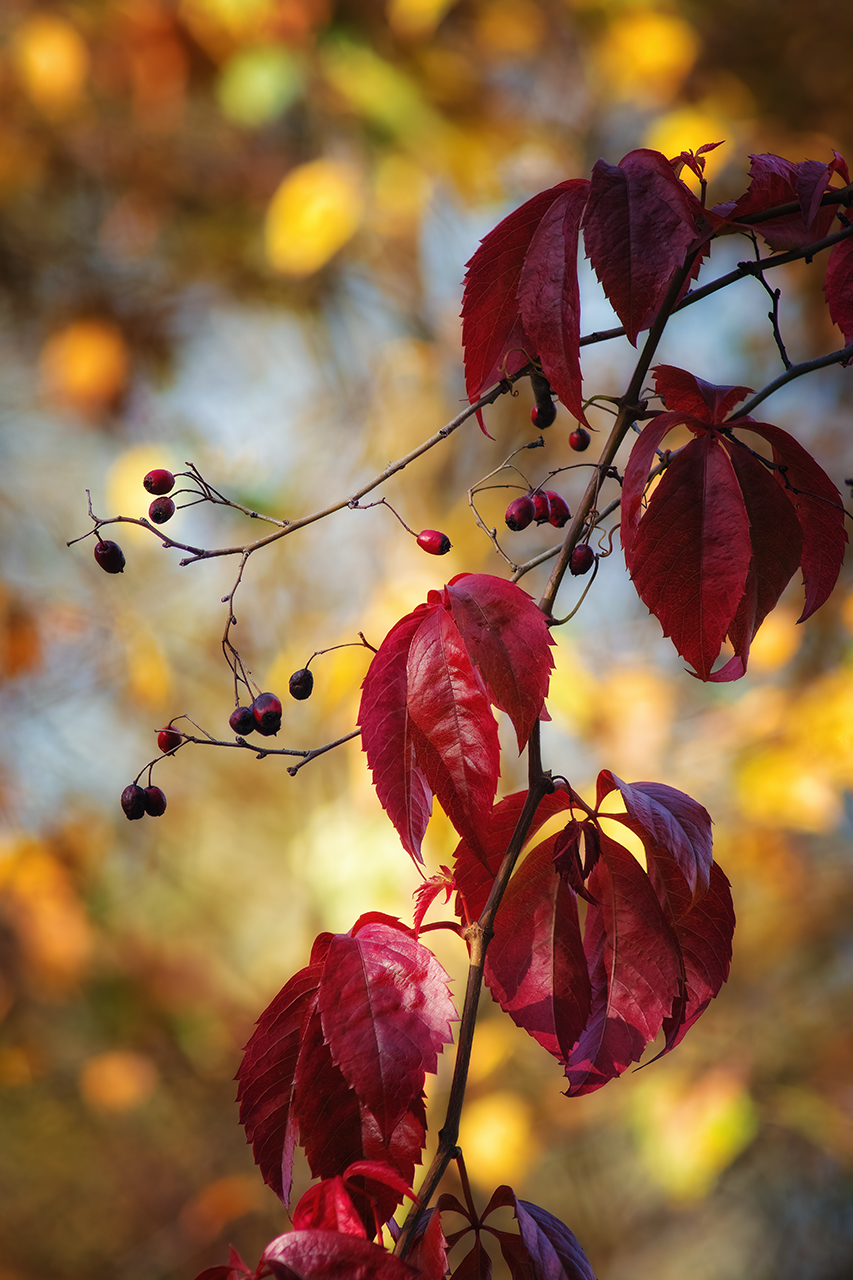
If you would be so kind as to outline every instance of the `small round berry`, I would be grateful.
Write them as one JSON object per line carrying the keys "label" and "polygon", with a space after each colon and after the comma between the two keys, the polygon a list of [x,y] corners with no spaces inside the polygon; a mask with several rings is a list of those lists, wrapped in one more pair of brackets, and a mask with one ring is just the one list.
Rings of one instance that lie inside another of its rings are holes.
{"label": "small round berry", "polygon": [[550,506],[549,523],[556,528],[563,528],[568,521],[571,515],[569,507],[563,498],[558,494],[552,491],[546,491]]}
{"label": "small round berry", "polygon": [[549,399],[536,404],[531,410],[531,421],[537,428],[542,429],[549,427],[555,421],[556,415],[556,407],[553,401]]}
{"label": "small round berry", "polygon": [[164,792],[158,787],[150,784],[144,791],[144,805],[145,811],[149,816],[156,817],[162,816],[167,806],[166,798]]}
{"label": "small round berry", "polygon": [[171,472],[165,469],[154,469],[144,477],[143,484],[146,491],[153,495],[165,495],[171,491],[175,483],[175,477]]}
{"label": "small round berry", "polygon": [[123,572],[126,563],[124,555],[119,545],[113,541],[105,540],[99,540],[94,549],[94,556],[96,561],[103,570],[111,574],[115,574]]}
{"label": "small round berry", "polygon": [[304,700],[310,697],[314,684],[314,677],[309,668],[302,668],[293,673],[289,680],[289,691],[292,697],[297,700]]}
{"label": "small round berry", "polygon": [[590,434],[585,428],[581,427],[572,432],[569,437],[569,443],[571,448],[577,452],[583,452],[588,448],[591,439]]}
{"label": "small round berry", "polygon": [[277,734],[281,726],[282,706],[278,697],[274,693],[266,692],[258,695],[253,702],[252,707],[256,730],[264,736],[271,736]]}
{"label": "small round berry", "polygon": [[165,523],[171,518],[175,511],[175,503],[170,497],[162,496],[153,500],[149,507],[149,517],[154,523],[159,525]]}
{"label": "small round berry", "polygon": [[579,544],[572,551],[569,564],[570,573],[575,576],[580,576],[586,574],[592,567],[595,561],[596,557],[591,547],[587,544]]}
{"label": "small round berry", "polygon": [[528,494],[514,500],[508,507],[505,514],[505,521],[508,528],[513,531],[520,531],[528,527],[534,519],[535,511],[533,499]]}
{"label": "small round berry", "polygon": [[534,507],[534,517],[537,525],[549,522],[550,517],[550,500],[547,492],[536,492],[531,495]]}
{"label": "small round berry", "polygon": [[252,733],[257,727],[254,714],[252,707],[238,706],[231,714],[229,718],[229,725],[234,732],[242,736]]}
{"label": "small round berry", "polygon": [[121,806],[128,820],[134,820],[141,819],[146,813],[146,800],[145,791],[136,784],[131,784],[124,788],[121,797]]}
{"label": "small round berry", "polygon": [[169,726],[159,730],[157,740],[159,749],[164,753],[170,752],[176,749],[182,742],[182,736],[180,732]]}
{"label": "small round berry", "polygon": [[417,543],[425,551],[433,555],[443,555],[449,552],[452,544],[446,534],[436,530],[426,529],[417,535]]}

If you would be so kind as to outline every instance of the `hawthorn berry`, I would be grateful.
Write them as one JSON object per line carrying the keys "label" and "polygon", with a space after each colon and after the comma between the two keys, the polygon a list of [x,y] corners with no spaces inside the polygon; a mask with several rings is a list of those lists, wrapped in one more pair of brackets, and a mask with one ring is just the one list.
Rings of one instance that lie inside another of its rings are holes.
{"label": "hawthorn berry", "polygon": [[434,555],[443,555],[449,552],[452,545],[447,535],[437,530],[426,529],[417,535],[417,542],[420,547],[427,552]]}
{"label": "hawthorn berry", "polygon": [[166,798],[164,792],[158,787],[150,784],[144,791],[144,810],[150,816],[157,817],[162,816],[167,806]]}
{"label": "hawthorn berry", "polygon": [[282,706],[278,697],[274,693],[266,692],[258,695],[252,703],[252,709],[254,717],[256,730],[264,736],[272,736],[278,733],[281,726]]}
{"label": "hawthorn berry", "polygon": [[546,495],[549,501],[549,523],[556,528],[563,528],[569,519],[571,514],[568,506],[564,499],[557,493],[550,491],[546,491]]}
{"label": "hawthorn berry", "polygon": [[168,726],[159,730],[157,740],[159,749],[164,753],[172,751],[180,745],[182,741],[182,736],[179,731]]}
{"label": "hawthorn berry", "polygon": [[94,549],[94,557],[101,568],[112,575],[123,572],[126,563],[124,555],[119,545],[113,541],[107,540],[99,540]]}
{"label": "hawthorn berry", "polygon": [[165,469],[155,469],[146,474],[143,480],[143,485],[147,492],[154,495],[165,495],[171,491],[175,483],[175,477],[171,472]]}
{"label": "hawthorn berry", "polygon": [[591,439],[590,434],[585,428],[579,427],[569,435],[569,445],[574,451],[581,452],[585,451],[588,447]]}
{"label": "hawthorn berry", "polygon": [[136,784],[131,784],[124,788],[121,797],[121,806],[128,820],[134,820],[141,819],[146,813],[146,795],[144,790]]}
{"label": "hawthorn berry", "polygon": [[552,425],[556,417],[556,407],[553,401],[549,399],[540,402],[533,406],[531,410],[531,420],[535,427],[543,429]]}
{"label": "hawthorn berry", "polygon": [[312,672],[307,668],[302,668],[293,673],[290,677],[289,682],[289,692],[294,699],[300,700],[304,700],[311,696],[314,684],[314,677]]}
{"label": "hawthorn berry", "polygon": [[533,493],[531,496],[534,507],[534,517],[537,525],[549,522],[550,516],[550,502],[548,493],[545,491]]}
{"label": "hawthorn berry", "polygon": [[244,736],[255,731],[257,727],[252,706],[238,706],[231,714],[229,718],[229,724],[232,730],[239,735]]}
{"label": "hawthorn berry", "polygon": [[164,496],[155,498],[149,506],[149,518],[156,524],[162,524],[166,522],[171,518],[175,511],[175,503],[170,497]]}
{"label": "hawthorn berry", "polygon": [[586,574],[592,567],[596,559],[595,554],[592,549],[588,544],[579,544],[572,551],[569,564],[570,573],[575,576],[580,576]]}
{"label": "hawthorn berry", "polygon": [[508,507],[505,514],[505,521],[508,528],[513,531],[520,531],[528,527],[534,519],[535,512],[534,501],[528,494],[514,500]]}

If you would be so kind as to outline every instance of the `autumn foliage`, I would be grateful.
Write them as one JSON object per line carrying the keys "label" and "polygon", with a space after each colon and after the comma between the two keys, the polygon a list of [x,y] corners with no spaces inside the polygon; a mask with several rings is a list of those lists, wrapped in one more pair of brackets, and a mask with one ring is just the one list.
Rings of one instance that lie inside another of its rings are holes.
{"label": "autumn foliage", "polygon": [[[568,1099],[601,1089],[643,1058],[671,1052],[720,991],[728,976],[735,917],[728,880],[713,857],[711,817],[700,803],[661,781],[622,779],[602,769],[594,796],[584,797],[539,753],[552,669],[559,656],[556,596],[574,551],[602,528],[602,510],[616,512],[626,563],[636,591],[696,678],[717,683],[743,678],[755,634],[799,569],[804,583],[803,622],[825,602],[834,588],[847,542],[841,494],[819,463],[787,432],[752,413],[775,388],[823,366],[853,360],[853,234],[849,173],[839,153],[827,163],[754,155],[749,188],[739,199],[708,208],[703,166],[711,145],[673,158],[643,148],[536,195],[489,232],[468,264],[461,310],[469,409],[454,425],[484,409],[523,377],[532,379],[538,429],[548,426],[553,395],[581,423],[589,424],[581,368],[582,346],[623,333],[640,351],[630,384],[612,403],[615,417],[584,495],[553,554],[554,569],[538,603],[515,581],[532,566],[514,566],[511,578],[460,572],[398,620],[375,652],[364,680],[357,726],[379,802],[421,877],[412,924],[378,913],[363,915],[347,933],[317,936],[306,965],[288,980],[259,1019],[239,1069],[240,1118],[264,1180],[289,1207],[294,1153],[301,1145],[317,1182],[292,1209],[293,1230],[270,1243],[254,1271],[236,1255],[198,1280],[281,1279],[489,1277],[484,1237],[491,1237],[516,1280],[592,1280],[591,1267],[568,1225],[501,1186],[481,1213],[475,1207],[456,1143],[480,987],[555,1060]],[[847,346],[811,362],[792,364],[771,314],[785,372],[764,390],[705,382],[691,371],[653,362],[662,332],[674,312],[739,279],[826,250],[825,300]],[[435,1160],[420,1187],[413,1186],[427,1136],[426,1084],[459,1020],[456,1070]],[[446,974],[422,939],[425,918],[442,897],[453,917],[439,922],[467,945],[471,970],[463,1007],[453,1003]],[[577,257],[581,242],[621,327],[582,337]],[[452,866],[429,873],[423,841],[436,799],[459,835]],[[692,289],[719,236],[751,239],[755,255],[726,276]],[[501,756],[498,711],[506,716],[528,764],[528,788],[500,797]],[[452,1159],[458,1161],[466,1203],[437,1188]],[[513,1211],[518,1232],[491,1224],[493,1211]],[[413,1205],[401,1229],[392,1216],[407,1197]]]}

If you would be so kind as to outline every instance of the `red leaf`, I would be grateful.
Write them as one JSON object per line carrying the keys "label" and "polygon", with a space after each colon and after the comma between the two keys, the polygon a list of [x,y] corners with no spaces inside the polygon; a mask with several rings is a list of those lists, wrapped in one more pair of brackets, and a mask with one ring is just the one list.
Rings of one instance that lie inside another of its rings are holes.
{"label": "red leaf", "polygon": [[550,650],[554,643],[544,616],[528,594],[513,583],[491,575],[479,574],[462,574],[452,579],[447,588],[453,618],[469,657],[481,675],[492,703],[508,714],[516,730],[519,750],[523,749],[543,709],[548,690],[553,661]]}
{"label": "red leaf", "polygon": [[518,288],[526,255],[543,217],[569,184],[563,183],[535,196],[500,222],[482,241],[480,246],[467,264],[462,305],[462,330],[466,383],[469,401],[473,402],[497,381],[523,367],[537,353],[526,349],[526,338],[519,310]]}
{"label": "red leaf", "polygon": [[[468,834],[487,824],[496,790],[499,774],[499,747],[497,726],[481,682],[475,672],[460,634],[446,609],[427,612],[409,647],[407,674],[409,715],[432,750],[423,753],[416,739],[417,760],[432,789],[461,834]],[[442,768],[437,770],[433,753],[439,757]]]}
{"label": "red leaf", "polygon": [[523,328],[531,350],[537,354],[545,375],[570,413],[580,421],[586,423],[583,407],[582,380],[579,356],[580,324],[580,299],[577,269],[577,256],[579,229],[590,186],[589,181],[576,179],[562,184],[559,194],[541,218],[528,247],[518,285],[518,300]]}
{"label": "red leaf", "polygon": [[436,1071],[438,1052],[452,1040],[450,1023],[458,1018],[448,991],[448,976],[433,955],[406,930],[372,922],[353,935],[336,935],[331,941],[318,998],[324,1036],[336,1064],[361,1101],[374,1116],[386,1140],[424,1088],[425,1072]]}
{"label": "red leaf", "polygon": [[836,486],[812,456],[790,435],[774,425],[748,420],[738,424],[759,435],[771,445],[773,462],[785,471],[777,474],[778,481],[791,501],[803,534],[803,547],[801,564],[805,589],[805,605],[799,621],[804,621],[824,603],[834,588],[843,560],[847,540],[841,496]]}
{"label": "red leaf", "polygon": [[824,285],[824,289],[831,320],[841,330],[846,345],[853,343],[853,236],[834,245],[829,254]]}
{"label": "red leaf", "polygon": [[364,1226],[345,1187],[343,1178],[338,1176],[313,1185],[305,1192],[293,1212],[292,1220],[293,1230],[320,1229],[366,1237]]}
{"label": "red leaf", "polygon": [[592,986],[592,1005],[589,1020],[567,1063],[568,1096],[578,1096],[595,1091],[640,1058],[647,1044],[655,1038],[679,997],[682,981],[682,966],[675,939],[647,876],[628,850],[601,834],[602,855],[591,874],[588,887],[600,905],[588,908],[584,940]]}
{"label": "red leaf", "polygon": [[731,461],[716,432],[704,431],[674,456],[649,501],[647,511],[624,543],[626,562],[638,593],[683,657],[694,667],[700,678],[707,680],[743,595],[751,557],[748,515]]}
{"label": "red leaf", "polygon": [[710,887],[704,898],[686,914],[672,922],[683,956],[687,1000],[680,1019],[670,1018],[664,1020],[663,1029],[666,1036],[666,1053],[675,1047],[719,992],[729,973],[735,918],[729,881],[716,862],[711,866]]}
{"label": "red leaf", "polygon": [[431,904],[441,892],[445,892],[445,903],[448,902],[456,884],[448,867],[442,866],[440,870],[441,874],[431,877],[425,881],[414,891],[413,895],[416,899],[416,906],[413,918],[413,928],[415,936],[417,937],[425,916]]}
{"label": "red leaf", "polygon": [[453,1280],[491,1280],[492,1270],[491,1259],[483,1244],[479,1235],[477,1235],[470,1250],[461,1261],[454,1267]]}
{"label": "red leaf", "polygon": [[407,662],[412,639],[428,613],[435,610],[436,606],[422,605],[399,621],[389,632],[372,661],[364,681],[358,721],[362,731],[362,744],[367,756],[379,800],[396,829],[405,848],[416,862],[423,862],[420,849],[432,809],[432,792],[414,757],[407,701]]}
{"label": "red leaf", "polygon": [[368,1240],[327,1230],[301,1230],[277,1237],[265,1249],[262,1260],[278,1280],[358,1280],[416,1280],[417,1272],[380,1246]]}
{"label": "red leaf", "polygon": [[756,224],[754,228],[774,251],[796,249],[827,236],[835,215],[836,204],[820,206],[820,199],[827,189],[833,172],[839,167],[837,159],[827,165],[811,160],[795,163],[775,155],[766,153],[751,156],[750,185],[746,193],[725,209],[731,221],[736,222],[748,214],[756,213],[796,200],[800,202],[801,212],[789,214]]}
{"label": "red leaf", "polygon": [[[520,791],[504,798],[493,808],[490,819],[477,844],[477,848],[485,853],[485,862],[463,837],[454,853],[455,876],[457,889],[456,914],[464,923],[478,919],[486,903],[499,866],[505,855],[527,797],[527,791]],[[550,817],[571,807],[571,799],[565,791],[555,791],[543,798],[538,807],[529,831],[528,839],[532,839],[540,828]]]}
{"label": "red leaf", "polygon": [[434,1209],[423,1216],[428,1219],[426,1227],[421,1231],[420,1226],[408,1256],[408,1262],[418,1273],[422,1280],[445,1280],[448,1271],[447,1252],[447,1245],[441,1224],[441,1214]]}
{"label": "red leaf", "polygon": [[685,370],[669,365],[658,365],[654,369],[656,392],[661,395],[668,410],[688,414],[709,425],[720,425],[734,406],[751,393],[752,389],[744,386],[717,385],[708,383]]}
{"label": "red leaf", "polygon": [[677,868],[689,889],[686,910],[707,891],[713,857],[712,850],[711,819],[706,809],[686,794],[665,784],[651,782],[625,783],[608,770],[599,772],[597,788],[597,807],[600,812],[603,800],[614,789],[619,791],[625,803],[627,819],[612,815],[627,825],[643,840],[649,862],[663,860]]}
{"label": "red leaf", "polygon": [[661,153],[644,148],[627,154],[617,167],[599,159],[594,168],[583,224],[586,253],[633,346],[638,333],[650,325],[664,297],[674,272],[681,266],[697,234],[697,202]]}
{"label": "red leaf", "polygon": [[565,1062],[582,1032],[590,1012],[590,983],[579,924],[576,896],[553,867],[556,835],[532,849],[512,878],[495,918],[494,935],[486,954],[485,978],[493,997],[511,1018],[560,1062]]}

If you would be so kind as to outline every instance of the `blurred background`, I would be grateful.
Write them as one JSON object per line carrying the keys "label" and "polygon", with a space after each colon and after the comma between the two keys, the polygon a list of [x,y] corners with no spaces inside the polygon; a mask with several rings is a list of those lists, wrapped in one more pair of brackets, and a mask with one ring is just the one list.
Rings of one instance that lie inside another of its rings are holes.
{"label": "blurred background", "polygon": [[[87,513],[144,515],[143,474],[192,461],[212,484],[245,505],[291,519],[339,500],[434,432],[464,404],[458,315],[464,262],[498,219],[537,191],[642,145],[673,153],[726,139],[707,164],[715,202],[745,189],[750,151],[829,160],[833,145],[853,159],[853,8],[823,0],[342,0],[5,0],[0,15],[0,706],[0,1280],[189,1280],[236,1245],[251,1265],[288,1219],[257,1174],[237,1123],[233,1077],[256,1016],[306,958],[318,930],[346,930],[368,908],[409,916],[417,876],[377,804],[357,741],[288,776],[283,760],[189,745],[154,770],[170,806],[162,819],[127,824],[118,795],[156,752],[156,729],[181,714],[223,738],[234,695],[219,643],[238,563],[228,557],[186,567],[142,530],[114,525],[128,568],[110,577],[94,564]],[[763,628],[741,684],[704,687],[689,676],[627,584],[617,541],[578,617],[560,633],[544,761],[589,793],[599,768],[678,785],[709,807],[739,918],[731,982],[674,1055],[581,1101],[563,1098],[558,1066],[484,1000],[462,1140],[481,1202],[501,1181],[565,1219],[584,1245],[600,1280],[842,1280],[853,1275],[853,738],[853,579],[802,629],[797,583]],[[528,388],[487,413],[491,442],[471,423],[381,490],[413,529],[441,527],[455,545],[442,562],[426,558],[385,508],[341,512],[252,558],[236,598],[234,640],[261,687],[286,696],[279,745],[313,748],[353,728],[368,653],[356,646],[317,657],[311,701],[286,699],[287,677],[316,651],[365,636],[376,646],[395,620],[458,571],[506,572],[470,513],[464,492],[531,437]],[[748,280],[678,318],[658,356],[712,381],[760,386],[781,371],[759,284]],[[841,486],[852,470],[853,373],[835,369],[802,380],[764,405],[765,418],[797,434]],[[815,272],[800,264],[783,275],[782,328],[795,361],[838,348]],[[234,545],[260,532],[235,512],[200,506],[178,513],[166,531],[196,545]],[[577,463],[554,483],[571,503],[588,473],[566,444],[573,423],[562,409],[542,451],[522,456],[534,484],[553,467]],[[586,393],[620,393],[633,354],[624,340],[585,351]],[[438,813],[426,838],[429,870],[451,859],[454,835]],[[606,327],[613,317],[585,270],[583,331]],[[718,245],[703,281],[752,253],[747,240]],[[503,543],[521,561],[552,544],[534,527]],[[479,502],[486,523],[498,526],[513,490],[489,489]],[[462,948],[435,944],[461,993]],[[437,1128],[449,1058],[433,1087]],[[504,791],[522,782],[508,749]],[[572,579],[558,606],[566,613],[580,594]],[[537,596],[548,565],[522,581]]]}

